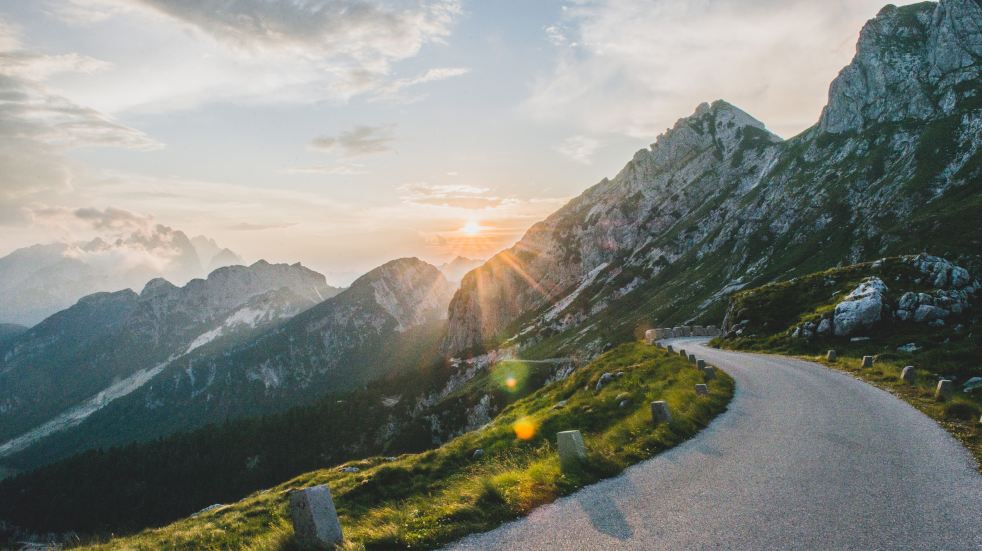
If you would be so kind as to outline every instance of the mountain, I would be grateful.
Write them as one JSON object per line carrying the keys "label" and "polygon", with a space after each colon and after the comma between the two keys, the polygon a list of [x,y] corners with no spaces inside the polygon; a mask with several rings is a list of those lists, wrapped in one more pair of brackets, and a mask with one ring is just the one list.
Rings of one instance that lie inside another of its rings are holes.
{"label": "mountain", "polygon": [[978,149],[982,132],[982,27],[982,7],[974,0],[951,0],[898,7],[888,6],[863,27],[853,61],[833,81],[819,123],[791,139],[781,140],[748,114],[723,101],[702,105],[634,157],[616,177],[602,181],[529,230],[516,245],[466,275],[451,304],[444,352],[458,355],[505,344],[519,344],[530,350],[576,349],[597,352],[648,327],[692,320],[719,324],[729,294],[738,289],[882,256],[930,251],[974,268],[982,264],[982,197],[982,168]]}
{"label": "mountain", "polygon": [[449,281],[459,283],[463,278],[466,273],[482,265],[485,261],[458,256],[451,260],[440,265],[439,269]]}
{"label": "mountain", "polygon": [[14,324],[0,323],[0,347],[1,349],[5,342],[12,340],[27,331],[28,327],[20,325]]}
{"label": "mountain", "polygon": [[[412,257],[389,262],[360,277],[347,289],[284,322],[248,339],[231,342],[211,342],[214,330],[200,334],[193,342],[186,338],[187,353],[162,365],[141,387],[99,409],[72,430],[52,436],[14,461],[22,467],[60,458],[85,449],[147,439],[224,420],[273,412],[310,402],[326,394],[337,394],[360,388],[367,382],[398,372],[422,368],[438,360],[439,340],[445,330],[445,313],[454,288],[435,267]],[[246,317],[242,310],[261,311],[249,305],[227,319]]]}
{"label": "mountain", "polygon": [[[30,430],[62,428],[144,383],[169,362],[222,336],[227,341],[252,334],[257,328],[268,327],[294,315],[339,292],[327,285],[323,276],[299,265],[271,264],[261,260],[251,266],[231,266],[214,271],[205,279],[195,279],[180,288],[161,278],[150,280],[139,295],[129,289],[110,293],[97,293],[82,298],[73,306],[54,315],[0,347],[0,439],[12,438]],[[12,451],[9,442],[0,445],[0,453]],[[42,426],[54,422],[56,426]]]}
{"label": "mountain", "polygon": [[138,289],[154,277],[164,277],[181,284],[193,278],[203,276],[218,267],[242,263],[240,258],[231,251],[219,248],[213,240],[200,236],[190,240],[183,232],[161,225],[143,228],[109,241],[99,238],[84,242],[37,245],[18,249],[0,259],[0,321],[33,326],[45,318],[74,304],[79,298],[97,292],[114,291],[127,288]]}

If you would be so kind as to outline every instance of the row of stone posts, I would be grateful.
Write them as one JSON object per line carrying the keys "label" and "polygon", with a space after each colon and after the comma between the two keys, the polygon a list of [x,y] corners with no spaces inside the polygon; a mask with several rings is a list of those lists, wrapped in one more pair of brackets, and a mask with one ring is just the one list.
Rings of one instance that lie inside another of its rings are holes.
{"label": "row of stone posts", "polygon": [[[935,399],[950,399],[954,392],[954,385],[952,380],[946,379],[940,379],[936,387],[934,395]],[[906,366],[902,369],[899,379],[908,384],[913,384],[915,375],[914,366]],[[863,355],[861,362],[861,368],[872,368],[875,362],[875,357],[870,355]],[[826,360],[831,362],[837,360],[837,354],[835,350],[827,350]],[[982,418],[979,422],[982,423]]]}
{"label": "row of stone posts", "polygon": [[707,326],[695,325],[693,326],[679,326],[671,328],[660,328],[647,330],[645,333],[645,341],[649,344],[653,344],[658,340],[672,338],[703,336],[715,337],[720,335],[720,330],[715,326]]}

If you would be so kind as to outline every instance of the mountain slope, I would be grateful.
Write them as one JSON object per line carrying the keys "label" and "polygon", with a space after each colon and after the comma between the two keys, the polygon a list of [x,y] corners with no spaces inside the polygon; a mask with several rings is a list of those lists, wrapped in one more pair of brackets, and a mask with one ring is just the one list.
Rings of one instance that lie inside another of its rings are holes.
{"label": "mountain slope", "polygon": [[8,461],[21,469],[94,447],[114,445],[153,437],[239,417],[268,413],[307,403],[327,394],[349,391],[394,372],[419,368],[435,361],[439,338],[445,329],[445,311],[454,289],[436,268],[415,258],[392,261],[360,277],[347,289],[265,332],[229,343],[218,341],[190,349],[189,353],[166,364],[161,371],[140,388],[100,409],[71,431],[57,434]]}
{"label": "mountain slope", "polygon": [[978,161],[982,129],[982,29],[982,9],[975,0],[950,0],[884,9],[864,27],[854,60],[833,82],[820,122],[796,137],[782,142],[745,113],[722,101],[703,105],[635,157],[615,178],[601,182],[534,227],[514,246],[467,275],[452,303],[445,352],[459,354],[491,347],[506,340],[526,346],[576,348],[597,352],[643,328],[692,320],[720,321],[728,294],[737,289],[880,256],[929,250],[974,266],[981,264],[982,227],[969,221],[982,217],[982,167]]}
{"label": "mountain slope", "polygon": [[[203,280],[197,279],[180,288],[162,279],[149,281],[139,296],[130,289],[113,293],[99,293],[82,298],[76,305],[52,316],[6,344],[0,364],[0,438],[14,437],[92,399],[102,400],[99,393],[134,377],[145,382],[148,371],[159,370],[169,361],[202,344],[202,339],[219,331],[229,334],[247,335],[258,325],[279,322],[313,305],[338,291],[326,285],[324,277],[299,265],[273,265],[260,261],[249,267],[237,266],[218,269]],[[264,312],[243,310],[262,296],[270,309]]]}

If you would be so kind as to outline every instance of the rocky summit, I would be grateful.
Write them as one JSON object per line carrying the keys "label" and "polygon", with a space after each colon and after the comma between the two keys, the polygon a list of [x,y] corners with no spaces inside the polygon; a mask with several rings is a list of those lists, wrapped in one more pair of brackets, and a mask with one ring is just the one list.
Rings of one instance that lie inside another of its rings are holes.
{"label": "rocky summit", "polygon": [[[719,323],[728,295],[737,289],[884,256],[928,250],[976,269],[982,247],[982,227],[966,222],[977,215],[982,182],[979,154],[982,119],[980,75],[982,8],[973,0],[949,0],[885,8],[863,28],[854,59],[832,83],[819,123],[791,139],[781,140],[748,114],[723,101],[702,105],[640,152],[613,179],[605,179],[535,226],[516,244],[466,276],[451,305],[444,350],[451,355],[507,344],[534,346],[541,343],[596,352],[644,327],[699,321]],[[857,323],[864,324],[873,312],[857,299]]]}

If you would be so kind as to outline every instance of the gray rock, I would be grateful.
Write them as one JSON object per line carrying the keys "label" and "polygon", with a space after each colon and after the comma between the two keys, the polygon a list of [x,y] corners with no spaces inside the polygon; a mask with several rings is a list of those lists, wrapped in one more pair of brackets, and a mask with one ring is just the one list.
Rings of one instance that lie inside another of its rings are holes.
{"label": "gray rock", "polygon": [[815,332],[819,335],[827,335],[831,333],[832,329],[832,324],[830,318],[823,318],[819,323]]}
{"label": "gray rock", "polygon": [[564,472],[579,465],[586,459],[586,451],[584,442],[581,434],[579,430],[570,430],[557,433],[557,446],[561,467]]}
{"label": "gray rock", "polygon": [[915,343],[908,343],[898,347],[897,348],[898,351],[908,353],[913,353],[922,349]]}
{"label": "gray rock", "polygon": [[708,386],[705,384],[696,384],[695,387],[695,391],[697,395],[707,395],[708,393]]}
{"label": "gray rock", "polygon": [[918,304],[918,295],[913,292],[905,292],[901,297],[898,302],[898,308],[902,310],[911,310],[915,309]]}
{"label": "gray rock", "polygon": [[925,304],[918,306],[913,315],[913,321],[918,322],[929,322],[935,320],[948,318],[949,313],[948,311],[936,306]]}
{"label": "gray rock", "polygon": [[908,310],[904,310],[896,310],[895,315],[896,319],[900,321],[908,321],[911,316],[911,312]]}
{"label": "gray rock", "polygon": [[905,366],[899,378],[903,381],[912,385],[914,381],[914,366]]}
{"label": "gray rock", "polygon": [[652,422],[655,424],[671,421],[671,414],[666,402],[664,401],[654,401],[650,404],[652,416]]}
{"label": "gray rock", "polygon": [[291,492],[289,496],[290,512],[294,530],[295,540],[301,548],[330,550],[343,541],[342,529],[336,511],[330,491],[326,485],[322,485]]}
{"label": "gray rock", "polygon": [[473,460],[478,460],[484,457],[485,453],[483,449],[478,448],[474,450],[471,456]]}
{"label": "gray rock", "polygon": [[869,341],[871,337],[862,336],[864,337],[854,337],[850,338],[850,342],[862,342]]}
{"label": "gray rock", "polygon": [[935,319],[930,321],[927,325],[930,327],[937,328],[943,327],[945,325],[945,321],[942,319]]}
{"label": "gray rock", "polygon": [[884,308],[884,296],[888,289],[884,282],[876,277],[869,277],[846,296],[844,300],[836,305],[833,317],[834,334],[838,336],[846,336],[851,335],[861,330],[870,328],[882,319]]}
{"label": "gray rock", "polygon": [[963,385],[963,391],[967,393],[973,392],[978,389],[982,389],[982,377],[975,376],[968,379]]}
{"label": "gray rock", "polygon": [[361,471],[358,467],[351,466],[347,466],[349,467],[343,467],[340,472],[349,473],[356,473]]}
{"label": "gray rock", "polygon": [[954,391],[954,386],[952,381],[948,379],[940,379],[936,387],[935,396],[936,399],[949,399],[952,395]]}
{"label": "gray rock", "polygon": [[595,390],[598,392],[607,384],[613,380],[614,378],[612,374],[608,372],[604,372],[599,378],[595,386]]}
{"label": "gray rock", "polygon": [[568,402],[567,400],[561,400],[554,405],[552,409],[556,410],[562,408],[566,406]]}

